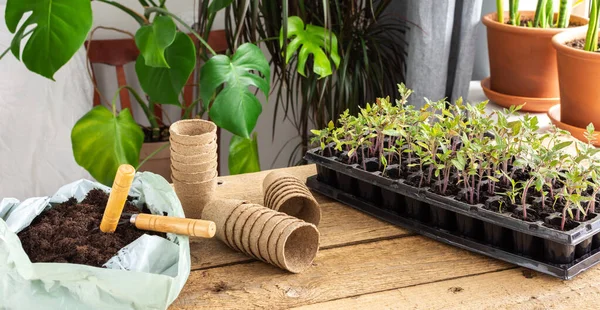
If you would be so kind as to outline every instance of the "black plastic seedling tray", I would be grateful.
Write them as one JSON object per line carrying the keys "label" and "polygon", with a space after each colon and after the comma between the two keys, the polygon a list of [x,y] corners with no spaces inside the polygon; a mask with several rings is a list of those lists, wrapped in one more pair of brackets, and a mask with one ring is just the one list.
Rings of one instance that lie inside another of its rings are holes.
{"label": "black plastic seedling tray", "polygon": [[395,180],[381,176],[379,172],[368,172],[355,165],[347,165],[338,161],[333,157],[325,157],[318,154],[319,148],[308,151],[304,159],[317,165],[318,174],[308,179],[307,184],[309,188],[359,210],[395,225],[409,229],[436,240],[563,279],[570,279],[600,262],[600,216],[596,215],[591,219],[568,231],[561,231],[545,226],[541,223],[527,222],[514,218],[509,215],[488,210],[481,205],[470,205],[450,197],[440,195],[432,192],[427,188],[418,188],[404,183],[403,179]]}

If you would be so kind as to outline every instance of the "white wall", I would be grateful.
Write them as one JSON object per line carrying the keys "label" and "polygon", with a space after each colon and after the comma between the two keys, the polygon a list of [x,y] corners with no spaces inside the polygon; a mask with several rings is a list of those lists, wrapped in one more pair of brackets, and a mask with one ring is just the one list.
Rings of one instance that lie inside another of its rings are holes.
{"label": "white wall", "polygon": [[[275,104],[274,95],[263,106],[263,110],[255,130],[258,136],[261,166],[263,170],[280,167],[286,167],[288,159],[295,144],[290,142],[274,164],[273,163],[276,155],[289,139],[296,136],[295,130],[289,122],[282,119],[282,114],[280,110],[274,139],[272,139],[272,127]],[[94,13],[94,27],[98,26],[113,27],[135,33],[139,26],[131,17],[118,9],[104,3],[92,2]],[[95,65],[95,69],[99,88],[106,98],[112,98],[117,89],[116,74],[114,68],[102,65]],[[190,24],[195,20],[196,12],[196,1],[192,0],[167,1],[167,8]],[[220,138],[222,147],[221,160],[222,174],[228,174],[227,164],[228,160],[228,146],[232,135],[224,131]],[[105,30],[98,30],[94,35],[94,39],[104,39],[127,38],[128,36],[117,32]],[[126,74],[128,83],[142,93],[137,80],[133,64],[126,66]],[[137,0],[119,0],[121,4],[134,8],[139,12],[143,11]],[[144,114],[138,107],[134,106],[133,110],[135,119],[140,121],[143,125],[147,125]],[[222,13],[215,21],[213,30],[224,29],[224,17]],[[171,106],[168,110],[168,119],[175,121],[178,117],[179,110]],[[259,97],[263,103],[265,102],[262,93]]]}

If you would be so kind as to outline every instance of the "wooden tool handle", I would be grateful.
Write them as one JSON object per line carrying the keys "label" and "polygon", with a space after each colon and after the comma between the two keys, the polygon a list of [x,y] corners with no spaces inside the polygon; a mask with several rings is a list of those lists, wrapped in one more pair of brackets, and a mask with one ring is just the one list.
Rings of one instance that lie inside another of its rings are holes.
{"label": "wooden tool handle", "polygon": [[135,175],[135,167],[125,164],[119,167],[117,171],[106,207],[100,225],[100,231],[107,233],[113,233],[116,229],[132,183]]}
{"label": "wooden tool handle", "polygon": [[207,238],[212,238],[215,234],[216,230],[216,226],[214,222],[210,221],[173,217],[145,214],[137,214],[132,216],[131,221],[138,229],[177,234]]}

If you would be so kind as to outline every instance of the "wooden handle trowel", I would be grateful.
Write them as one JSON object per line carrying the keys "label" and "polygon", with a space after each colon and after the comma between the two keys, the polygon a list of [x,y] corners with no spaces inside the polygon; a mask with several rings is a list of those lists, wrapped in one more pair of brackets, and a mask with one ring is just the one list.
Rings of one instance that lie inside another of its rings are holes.
{"label": "wooden handle trowel", "polygon": [[138,229],[168,233],[172,233],[205,238],[212,238],[215,234],[216,230],[216,226],[214,222],[210,221],[146,214],[142,213],[138,214],[122,214],[123,209],[135,174],[135,168],[130,165],[121,165],[117,171],[105,210],[104,214],[99,227],[102,232],[109,233],[113,233],[119,224],[127,223],[127,220],[122,222],[122,217],[129,218],[129,222],[135,225]]}

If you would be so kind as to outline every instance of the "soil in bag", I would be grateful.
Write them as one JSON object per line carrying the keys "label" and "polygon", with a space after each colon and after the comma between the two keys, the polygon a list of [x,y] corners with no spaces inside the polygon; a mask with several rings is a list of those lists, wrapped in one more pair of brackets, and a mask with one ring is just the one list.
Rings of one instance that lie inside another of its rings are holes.
{"label": "soil in bag", "polygon": [[[116,254],[121,249],[144,234],[157,235],[165,237],[165,234],[139,230],[129,223],[120,224],[114,233],[103,233],[98,229],[108,200],[108,194],[97,188],[89,192],[84,200],[80,203],[74,198],[53,207],[36,218],[33,223],[18,234],[25,251],[33,263],[40,262],[73,263],[100,267]],[[139,213],[139,209],[130,202],[126,202],[123,213]],[[143,213],[150,213],[144,209]]]}

